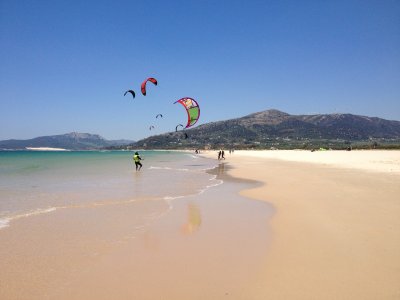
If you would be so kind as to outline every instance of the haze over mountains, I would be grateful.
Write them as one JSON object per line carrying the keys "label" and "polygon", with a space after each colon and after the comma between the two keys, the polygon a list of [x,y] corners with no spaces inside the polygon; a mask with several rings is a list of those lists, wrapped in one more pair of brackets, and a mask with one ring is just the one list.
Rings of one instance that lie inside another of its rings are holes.
{"label": "haze over mountains", "polygon": [[73,150],[120,149],[166,149],[199,148],[231,147],[238,148],[308,148],[323,147],[342,148],[359,143],[387,145],[400,145],[400,121],[392,121],[379,118],[347,114],[291,115],[287,113],[272,109],[255,113],[239,118],[208,123],[189,129],[152,136],[136,142],[125,140],[107,140],[97,134],[81,133],[74,132],[61,135],[45,136],[27,140],[10,140],[0,141],[0,149],[24,149],[28,147],[42,147],[61,148]]}
{"label": "haze over mountains", "polygon": [[133,142],[129,140],[107,140],[99,135],[95,134],[83,133],[71,132],[71,133],[49,136],[44,136],[26,140],[6,140],[0,141],[0,149],[17,149],[15,150],[25,149],[28,147],[36,148],[37,147],[60,148],[71,150],[91,150],[100,149],[111,146],[119,146],[129,144]]}

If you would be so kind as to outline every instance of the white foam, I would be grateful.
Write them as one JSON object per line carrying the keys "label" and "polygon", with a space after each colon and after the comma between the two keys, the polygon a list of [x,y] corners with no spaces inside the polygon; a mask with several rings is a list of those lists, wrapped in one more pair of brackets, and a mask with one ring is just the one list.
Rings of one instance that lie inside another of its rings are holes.
{"label": "white foam", "polygon": [[40,209],[40,208],[26,213],[17,215],[10,217],[10,220],[14,220],[27,217],[43,214],[49,213],[54,211],[58,209],[55,207],[49,207],[51,208]]}
{"label": "white foam", "polygon": [[49,213],[54,211],[58,208],[54,207],[50,207],[50,208],[41,209],[37,209],[29,212],[16,215],[0,219],[0,229],[5,228],[10,226],[10,222],[16,220],[23,218],[24,218],[37,215]]}
{"label": "white foam", "polygon": [[167,196],[163,197],[163,200],[173,200],[181,198],[182,198],[186,197],[181,195],[179,196]]}
{"label": "white foam", "polygon": [[171,196],[167,196],[163,197],[163,200],[165,200],[169,203],[174,200],[187,197],[191,197],[196,196],[202,194],[210,188],[212,188],[223,184],[225,182],[222,180],[216,180],[217,176],[217,175],[213,175],[209,180],[211,181],[215,180],[217,181],[213,184],[207,185],[203,188],[197,191],[196,193],[192,194],[185,195]]}
{"label": "white foam", "polygon": [[217,177],[217,175],[214,175],[208,180],[212,181],[210,180],[215,180]]}
{"label": "white foam", "polygon": [[208,185],[207,184],[206,188],[209,188],[218,186],[223,184],[223,180],[217,180],[219,181],[214,184]]}
{"label": "white foam", "polygon": [[189,171],[189,169],[181,168],[177,168],[163,167],[159,167],[151,166],[147,169],[152,169],[165,170],[169,170],[184,171]]}
{"label": "white foam", "polygon": [[215,168],[219,166],[217,165],[213,165],[215,166],[212,166],[205,168],[199,170],[203,171],[207,171],[215,169]]}
{"label": "white foam", "polygon": [[[52,212],[62,209],[74,209],[85,208],[98,207],[116,205],[127,204],[132,203],[137,201],[137,199],[128,199],[130,200],[116,201],[94,202],[86,204],[81,204],[61,206],[56,207],[40,208],[24,213],[19,214],[11,216],[0,218],[0,229],[5,228],[10,226],[10,222],[13,221],[24,218]],[[166,200],[168,199],[163,199]]]}
{"label": "white foam", "polygon": [[0,220],[0,229],[5,228],[9,226],[10,220],[9,218],[3,218],[1,219]]}

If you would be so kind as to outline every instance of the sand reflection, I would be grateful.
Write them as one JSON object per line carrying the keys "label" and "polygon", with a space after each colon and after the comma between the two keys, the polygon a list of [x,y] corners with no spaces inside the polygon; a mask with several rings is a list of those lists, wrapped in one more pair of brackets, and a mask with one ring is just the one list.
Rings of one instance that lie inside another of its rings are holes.
{"label": "sand reflection", "polygon": [[220,176],[224,175],[225,173],[225,163],[220,163],[216,169],[217,169],[217,175]]}
{"label": "sand reflection", "polygon": [[201,219],[201,214],[199,209],[197,205],[193,203],[188,203],[187,208],[187,221],[186,223],[182,225],[182,232],[187,235],[193,234],[195,232],[200,228],[202,220]]}

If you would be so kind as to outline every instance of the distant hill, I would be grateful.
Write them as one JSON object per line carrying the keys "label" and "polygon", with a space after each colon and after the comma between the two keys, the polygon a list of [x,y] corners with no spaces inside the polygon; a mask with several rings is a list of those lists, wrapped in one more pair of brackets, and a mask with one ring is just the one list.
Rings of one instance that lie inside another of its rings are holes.
{"label": "distant hill", "polygon": [[394,143],[400,144],[400,121],[391,121],[379,118],[347,114],[292,115],[277,110],[268,110],[248,115],[240,118],[208,123],[183,131],[190,137],[186,139],[183,132],[173,132],[150,137],[136,142],[129,147],[139,148],[205,148],[225,147],[246,148],[313,148],[321,146],[336,148],[342,148],[351,144]]}
{"label": "distant hill", "polygon": [[39,147],[62,148],[72,150],[91,150],[100,149],[105,147],[126,145],[134,142],[133,141],[125,140],[107,140],[99,135],[95,134],[83,133],[72,132],[67,134],[48,136],[44,136],[26,140],[15,140],[13,139],[0,141],[0,149],[25,149],[28,147]]}

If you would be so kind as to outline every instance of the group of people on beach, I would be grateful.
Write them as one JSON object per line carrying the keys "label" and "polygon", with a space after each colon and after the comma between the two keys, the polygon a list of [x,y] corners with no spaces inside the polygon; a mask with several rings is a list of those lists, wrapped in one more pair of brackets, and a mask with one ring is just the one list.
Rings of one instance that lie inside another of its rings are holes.
{"label": "group of people on beach", "polygon": [[[140,171],[142,167],[142,163],[141,162],[142,158],[140,156],[138,152],[135,152],[133,156],[133,160],[135,164],[136,170],[136,171]],[[225,160],[225,153],[223,149],[220,149],[218,153],[218,160]],[[201,150],[197,149],[195,151],[196,154],[199,154]],[[231,149],[230,148],[229,153],[233,153],[233,150]]]}
{"label": "group of people on beach", "polygon": [[[220,149],[218,153],[218,160],[222,160],[223,158],[225,161],[225,153],[223,149]],[[231,154],[235,151],[233,149],[229,149],[229,154]]]}
{"label": "group of people on beach", "polygon": [[218,160],[220,160],[224,159],[225,161],[225,154],[224,150],[220,149],[218,153]]}

